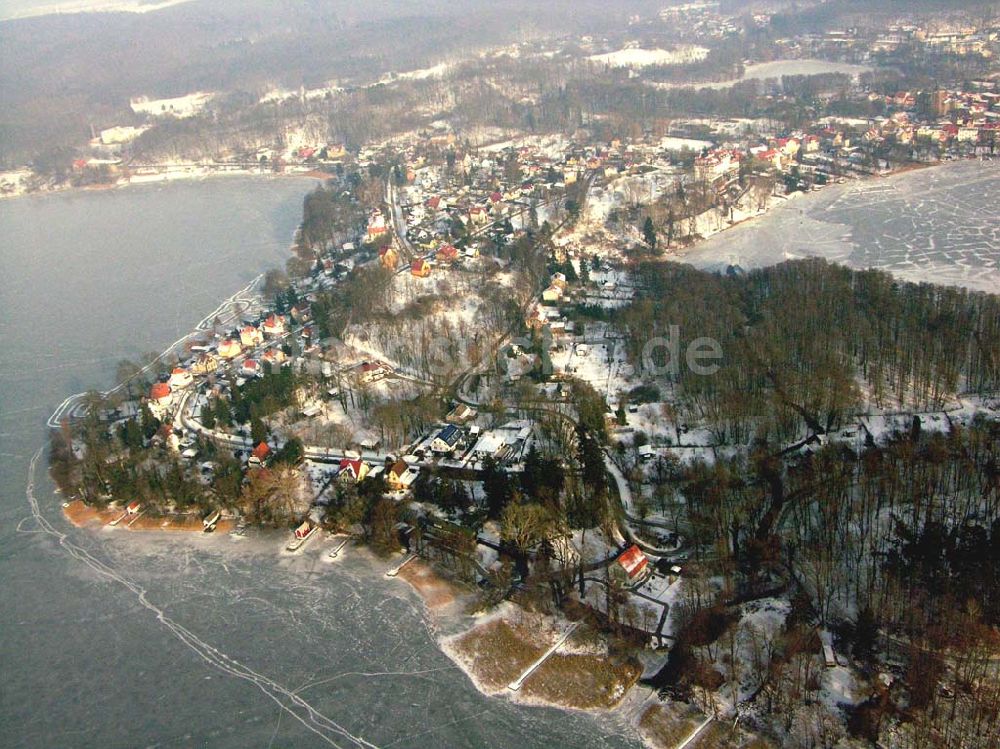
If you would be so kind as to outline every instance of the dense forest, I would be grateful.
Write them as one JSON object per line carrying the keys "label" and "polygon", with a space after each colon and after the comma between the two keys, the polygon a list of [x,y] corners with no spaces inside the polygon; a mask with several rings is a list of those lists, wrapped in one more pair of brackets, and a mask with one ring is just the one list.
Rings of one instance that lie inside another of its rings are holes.
{"label": "dense forest", "polygon": [[[813,705],[821,679],[811,670],[820,628],[832,632],[839,652],[850,653],[865,675],[893,671],[872,697],[851,711],[847,728],[853,737],[876,743],[891,726],[896,747],[992,746],[1000,734],[998,682],[993,676],[1000,608],[1000,424],[982,412],[965,425],[946,416],[912,415],[908,428],[804,447],[800,437],[859,422],[857,416],[876,411],[911,413],[950,407],[958,394],[991,403],[1000,385],[1000,298],[934,285],[901,283],[880,272],[850,270],[807,259],[756,271],[715,275],[661,262],[640,267],[641,297],[614,318],[636,364],[643,367],[643,344],[653,336],[678,335],[681,352],[695,337],[715,337],[724,352],[718,372],[707,376],[657,362],[655,382],[673,392],[672,419],[708,424],[719,443],[735,446],[683,464],[662,460],[647,475],[667,517],[673,508],[696,549],[688,573],[697,583],[675,613],[677,638],[666,666],[650,683],[673,696],[696,700],[730,681],[752,689],[754,706],[796,746],[833,746],[840,734],[813,735],[823,723]],[[774,595],[776,590],[791,596],[791,610],[779,637],[769,642],[737,622],[738,603]],[[719,672],[720,654],[739,641],[753,650],[749,673]]]}
{"label": "dense forest", "polygon": [[899,282],[884,272],[851,270],[811,258],[746,273],[734,272],[721,277],[676,264],[648,264],[639,268],[640,297],[612,320],[625,337],[630,357],[638,367],[668,368],[663,349],[642,355],[648,341],[656,337],[668,338],[676,325],[681,352],[695,339],[706,337],[718,342],[722,352],[717,375],[703,376],[682,365],[667,373],[667,379],[677,386],[681,408],[709,425],[720,443],[746,444],[752,440],[781,441],[804,435],[806,431],[825,432],[841,424],[845,416],[866,408],[937,410],[957,393],[984,394],[1000,388],[1000,298],[957,288]]}

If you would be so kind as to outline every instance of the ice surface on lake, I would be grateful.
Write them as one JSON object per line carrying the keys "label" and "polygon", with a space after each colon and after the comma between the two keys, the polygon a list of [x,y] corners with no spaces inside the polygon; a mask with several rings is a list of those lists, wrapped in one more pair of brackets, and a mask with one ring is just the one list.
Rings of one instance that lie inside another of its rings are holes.
{"label": "ice surface on lake", "polygon": [[1000,191],[1000,170],[996,163],[961,162],[890,177],[828,187],[818,193],[797,196],[758,219],[720,233],[679,257],[700,268],[715,270],[734,263],[746,268],[760,267],[799,257],[817,256],[855,268],[878,268],[907,281],[949,284],[996,293],[1000,292],[1000,213],[997,208]]}

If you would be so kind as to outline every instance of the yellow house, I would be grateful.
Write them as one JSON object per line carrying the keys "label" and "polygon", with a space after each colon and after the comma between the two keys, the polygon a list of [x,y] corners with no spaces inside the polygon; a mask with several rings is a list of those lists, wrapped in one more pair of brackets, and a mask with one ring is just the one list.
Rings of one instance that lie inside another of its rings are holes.
{"label": "yellow house", "polygon": [[429,276],[431,272],[431,267],[426,259],[422,258],[411,262],[411,273],[414,277],[425,278]]}
{"label": "yellow house", "polygon": [[239,356],[242,351],[242,347],[240,343],[234,339],[225,339],[219,343],[218,354],[220,358],[227,359],[231,359]]}

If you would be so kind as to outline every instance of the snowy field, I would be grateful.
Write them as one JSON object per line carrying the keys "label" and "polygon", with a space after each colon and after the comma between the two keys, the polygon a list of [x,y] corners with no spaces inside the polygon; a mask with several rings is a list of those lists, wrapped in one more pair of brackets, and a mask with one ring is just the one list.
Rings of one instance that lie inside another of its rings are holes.
{"label": "snowy field", "polygon": [[54,14],[82,13],[87,12],[119,12],[144,13],[159,10],[186,2],[191,0],[163,0],[159,2],[148,2],[144,0],[7,0],[0,3],[0,20],[6,20]]}
{"label": "snowy field", "polygon": [[152,100],[146,97],[139,97],[130,100],[131,109],[138,114],[144,114],[155,117],[162,116],[174,116],[180,118],[190,117],[200,112],[214,96],[214,93],[196,92],[185,96]]}
{"label": "snowy field", "polygon": [[1000,218],[994,206],[1000,186],[1000,168],[994,163],[960,162],[885,178],[829,187],[820,192],[785,202],[765,215],[710,238],[682,256],[682,260],[703,269],[718,270],[732,263],[748,268],[767,266],[794,258],[817,256],[855,268],[880,268],[906,281],[943,283],[996,293],[1000,292]]}
{"label": "snowy field", "polygon": [[667,136],[661,139],[660,145],[664,150],[677,151],[685,149],[700,151],[705,148],[712,148],[715,144],[710,141],[687,138]]}
{"label": "snowy field", "polygon": [[628,48],[609,53],[589,56],[589,60],[614,67],[623,67],[638,68],[656,65],[672,65],[683,64],[701,61],[707,56],[709,50],[703,47],[688,45],[681,45],[670,50],[666,50],[658,48],[654,49]]}

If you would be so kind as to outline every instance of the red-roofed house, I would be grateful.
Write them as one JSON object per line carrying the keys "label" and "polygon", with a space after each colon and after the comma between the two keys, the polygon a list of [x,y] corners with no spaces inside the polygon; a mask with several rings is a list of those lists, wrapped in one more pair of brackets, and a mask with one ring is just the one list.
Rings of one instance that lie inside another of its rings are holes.
{"label": "red-roofed house", "polygon": [[647,572],[648,564],[648,559],[638,546],[633,545],[619,556],[617,560],[618,565],[623,569],[630,581],[638,580]]}
{"label": "red-roofed house", "polygon": [[252,465],[263,465],[271,454],[271,450],[267,443],[262,441],[254,448],[249,459],[248,463]]}
{"label": "red-roofed house", "polygon": [[175,367],[172,371],[169,381],[169,386],[173,389],[181,389],[190,386],[193,382],[193,378],[191,372],[181,367]]}
{"label": "red-roofed house", "polygon": [[384,216],[381,212],[373,212],[369,219],[367,230],[367,235],[368,241],[373,241],[379,237],[387,233],[389,229]]}
{"label": "red-roofed house", "polygon": [[776,140],[776,147],[784,156],[792,157],[800,150],[800,141],[796,138],[780,138]]}
{"label": "red-roofed house", "polygon": [[254,347],[263,343],[263,334],[259,329],[251,325],[249,325],[242,328],[240,332],[240,340],[242,345],[246,347]]}
{"label": "red-roofed house", "polygon": [[287,361],[288,358],[284,351],[278,348],[271,348],[264,352],[261,358],[262,362],[266,362],[272,365],[279,365]]}
{"label": "red-roofed house", "polygon": [[220,342],[218,349],[218,356],[224,359],[231,359],[239,356],[242,351],[242,347],[239,341],[232,339],[225,339]]}
{"label": "red-roofed house", "polygon": [[381,362],[369,362],[367,361],[362,363],[359,368],[360,378],[362,382],[368,383],[380,380],[392,373],[392,368]]}
{"label": "red-roofed house", "polygon": [[371,467],[364,460],[344,458],[340,463],[337,478],[341,480],[352,480],[356,483],[361,482],[370,473]]}
{"label": "red-roofed house", "polygon": [[391,245],[387,245],[379,250],[379,255],[381,266],[390,270],[395,270],[398,263],[398,253]]}
{"label": "red-roofed house", "polygon": [[450,244],[445,244],[440,247],[435,255],[437,262],[449,264],[454,263],[458,258],[459,254],[457,248]]}
{"label": "red-roofed house", "polygon": [[276,337],[284,334],[286,327],[286,320],[283,315],[271,314],[266,318],[261,327],[264,334],[269,336]]}
{"label": "red-roofed house", "polygon": [[421,258],[411,262],[411,275],[420,278],[425,278],[429,276],[431,272],[431,267],[426,259]]}
{"label": "red-roofed house", "polygon": [[150,401],[161,406],[166,406],[170,404],[173,398],[172,392],[169,384],[162,382],[156,382],[151,388],[149,396]]}
{"label": "red-roofed house", "polygon": [[782,155],[780,151],[774,149],[770,149],[757,154],[757,158],[769,163],[773,168],[780,171],[782,168]]}

